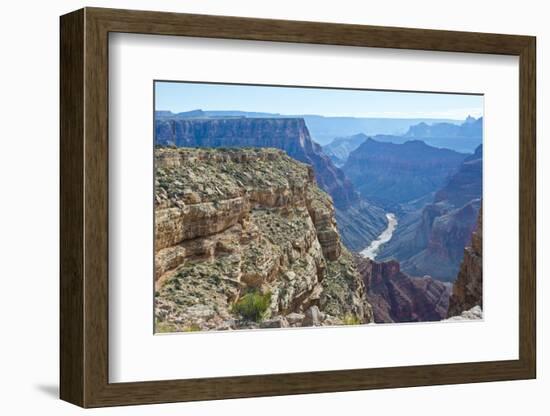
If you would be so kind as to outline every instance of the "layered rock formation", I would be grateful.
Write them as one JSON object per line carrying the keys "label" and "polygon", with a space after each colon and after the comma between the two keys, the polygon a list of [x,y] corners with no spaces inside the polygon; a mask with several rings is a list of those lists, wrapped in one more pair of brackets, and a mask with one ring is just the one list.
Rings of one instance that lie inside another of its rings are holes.
{"label": "layered rock formation", "polygon": [[228,118],[171,118],[164,115],[156,120],[156,143],[160,145],[170,145],[190,147],[265,147],[282,149],[291,157],[312,166],[318,185],[332,197],[337,213],[340,234],[346,246],[354,250],[358,250],[369,244],[386,226],[387,222],[383,210],[360,198],[352,185],[343,172],[333,164],[329,157],[324,154],[320,146],[312,140],[303,118],[246,118],[242,117]]}
{"label": "layered rock formation", "polygon": [[367,135],[384,134],[390,135],[405,134],[411,126],[421,123],[426,123],[430,125],[435,123],[448,122],[460,124],[458,120],[442,119],[383,118],[334,117],[306,114],[283,115],[279,113],[256,112],[225,110],[205,110],[197,109],[190,111],[175,113],[168,111],[156,111],[154,116],[158,119],[178,119],[201,118],[217,119],[224,118],[297,118],[304,119],[314,140],[322,145],[328,144],[336,137],[347,137],[361,132]]}
{"label": "layered rock formation", "polygon": [[417,278],[410,277],[401,271],[399,263],[395,261],[379,262],[356,256],[357,267],[367,289],[367,298],[373,309],[374,321],[378,323],[407,322],[439,321],[446,318],[449,301],[450,285],[433,279],[428,276]]}
{"label": "layered rock formation", "polygon": [[[155,311],[157,331],[174,331],[315,325],[344,323],[350,316],[360,322],[370,322],[372,318],[371,308],[366,300],[364,285],[349,253],[341,243],[336,227],[332,202],[329,196],[318,188],[311,168],[288,157],[284,152],[274,149],[226,149],[156,148],[155,153],[156,182],[155,191],[155,262],[156,282]],[[255,315],[248,314],[246,308],[256,308]],[[262,319],[250,319],[251,315]]]}
{"label": "layered rock formation", "polygon": [[464,257],[458,275],[454,284],[449,304],[448,317],[458,316],[475,307],[482,309],[483,305],[482,292],[483,283],[482,262],[482,212],[480,210],[476,227],[471,236],[471,244],[464,249]]}
{"label": "layered rock formation", "polygon": [[343,167],[344,172],[364,198],[390,210],[397,204],[415,200],[436,191],[443,186],[448,176],[460,166],[466,155],[451,150],[432,147],[421,141],[410,141],[400,144],[378,142],[369,138],[350,154],[346,163]]}
{"label": "layered rock formation", "polygon": [[346,208],[356,201],[359,197],[341,170],[337,168],[323,152],[320,146],[312,140],[303,119],[297,118],[222,118],[218,119],[180,119],[156,120],[156,143],[160,145],[174,145],[180,147],[265,147],[283,149],[290,157],[313,166],[317,182],[321,188],[332,196],[335,206],[339,208]]}
{"label": "layered rock formation", "polygon": [[426,207],[418,232],[417,238],[419,242],[427,241],[425,248],[402,262],[403,269],[408,273],[414,275],[421,275],[428,274],[444,281],[452,281],[455,277],[463,257],[464,248],[467,244],[474,228],[480,205],[480,200],[476,199],[459,208],[454,209],[445,204]]}
{"label": "layered rock formation", "polygon": [[473,154],[466,157],[455,174],[451,176],[443,188],[442,188],[435,194],[434,203],[445,202],[454,207],[461,207],[473,200],[481,198],[482,192],[482,182],[483,154],[482,145],[478,146]]}

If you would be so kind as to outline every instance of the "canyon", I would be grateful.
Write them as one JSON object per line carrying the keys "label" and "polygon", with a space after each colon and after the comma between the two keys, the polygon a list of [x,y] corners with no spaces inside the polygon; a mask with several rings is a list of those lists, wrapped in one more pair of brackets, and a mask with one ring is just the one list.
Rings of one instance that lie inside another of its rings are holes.
{"label": "canyon", "polygon": [[401,144],[381,143],[358,134],[342,170],[337,165],[339,158],[313,141],[303,119],[282,117],[207,116],[195,112],[181,116],[159,113],[155,125],[155,317],[156,332],[169,332],[381,323],[437,321],[447,319],[477,319],[481,312],[481,280],[480,223],[482,150],[480,146],[470,155],[446,149],[437,149],[415,139]]}
{"label": "canyon", "polygon": [[433,194],[432,202],[401,211],[400,225],[395,232],[391,241],[382,247],[379,255],[382,260],[396,259],[400,261],[403,270],[411,275],[420,276],[427,274],[444,281],[451,281],[456,278],[463,255],[464,248],[469,242],[476,223],[481,202],[482,190],[482,146],[478,146],[474,154],[467,156],[456,171],[438,191]]}

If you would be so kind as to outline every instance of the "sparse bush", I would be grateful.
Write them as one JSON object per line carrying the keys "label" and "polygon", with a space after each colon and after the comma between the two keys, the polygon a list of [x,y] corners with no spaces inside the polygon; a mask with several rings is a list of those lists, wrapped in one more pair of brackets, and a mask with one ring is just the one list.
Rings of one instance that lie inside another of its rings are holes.
{"label": "sparse bush", "polygon": [[193,324],[189,326],[185,328],[184,328],[183,332],[196,332],[201,331],[201,329],[197,324]]}
{"label": "sparse bush", "polygon": [[361,324],[361,322],[359,318],[355,315],[351,314],[347,314],[349,315],[344,316],[343,320],[343,324],[346,325],[357,325]]}
{"label": "sparse bush", "polygon": [[232,312],[239,315],[244,319],[259,322],[264,318],[271,302],[271,293],[262,294],[257,291],[246,293],[237,303],[235,303],[232,308]]}
{"label": "sparse bush", "polygon": [[161,321],[156,321],[155,326],[155,333],[166,333],[177,332],[177,327],[173,324]]}

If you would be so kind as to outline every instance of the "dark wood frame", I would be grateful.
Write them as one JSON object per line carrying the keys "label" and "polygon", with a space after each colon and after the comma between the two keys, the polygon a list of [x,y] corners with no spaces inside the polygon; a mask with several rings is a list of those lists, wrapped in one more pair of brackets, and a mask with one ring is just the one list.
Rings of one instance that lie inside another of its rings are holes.
{"label": "dark wood frame", "polygon": [[[536,146],[535,141],[536,115],[536,41],[534,37],[524,36],[305,22],[91,8],[84,8],[61,17],[60,61],[61,69],[60,110],[61,149],[60,304],[60,395],[63,400],[85,407],[137,404],[344,391],[368,389],[525,379],[536,378],[536,275],[536,179],[535,174]],[[323,44],[510,55],[518,56],[520,68],[520,144],[520,184],[519,351],[519,360],[281,374],[109,384],[108,373],[108,38],[109,32],[117,32]]]}

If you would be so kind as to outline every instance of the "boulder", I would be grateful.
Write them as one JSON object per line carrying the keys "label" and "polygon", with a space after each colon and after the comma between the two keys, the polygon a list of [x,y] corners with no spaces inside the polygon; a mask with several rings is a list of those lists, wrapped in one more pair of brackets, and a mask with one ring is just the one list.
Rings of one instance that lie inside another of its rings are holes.
{"label": "boulder", "polygon": [[286,318],[288,322],[291,326],[300,326],[305,317],[305,315],[300,313],[296,313],[294,312],[287,315]]}
{"label": "boulder", "polygon": [[260,323],[260,328],[285,328],[289,327],[289,323],[285,317],[279,316],[273,318],[265,320]]}
{"label": "boulder", "polygon": [[321,323],[321,316],[320,311],[318,307],[314,305],[307,309],[305,313],[305,316],[302,322],[302,326],[319,326]]}

